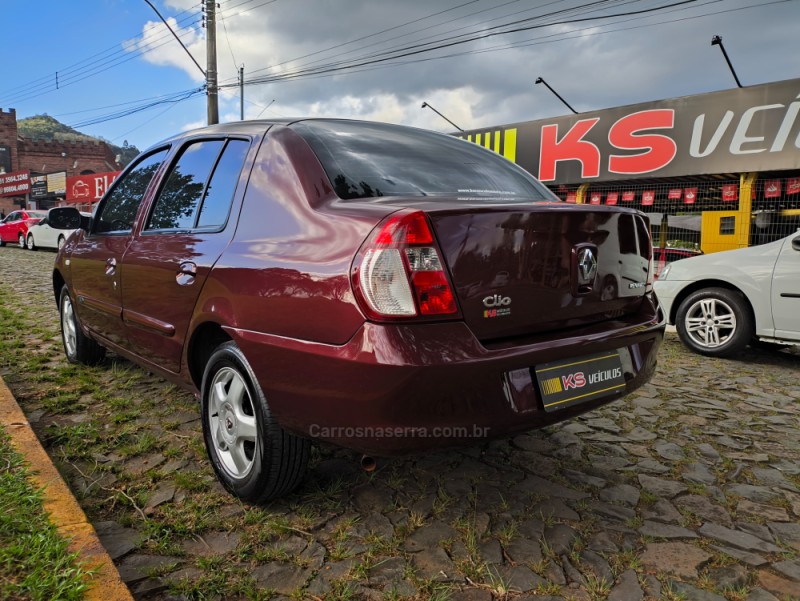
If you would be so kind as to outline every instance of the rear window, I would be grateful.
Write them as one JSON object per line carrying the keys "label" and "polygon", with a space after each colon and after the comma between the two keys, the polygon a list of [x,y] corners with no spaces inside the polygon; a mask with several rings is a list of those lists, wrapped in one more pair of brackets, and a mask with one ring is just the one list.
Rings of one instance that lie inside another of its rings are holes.
{"label": "rear window", "polygon": [[446,135],[393,125],[358,122],[321,120],[295,123],[291,126],[310,146],[322,165],[338,196],[343,199],[360,199],[387,196],[439,197],[448,196],[479,203],[525,203],[544,200],[559,201],[550,191],[524,170],[493,152],[469,142]]}

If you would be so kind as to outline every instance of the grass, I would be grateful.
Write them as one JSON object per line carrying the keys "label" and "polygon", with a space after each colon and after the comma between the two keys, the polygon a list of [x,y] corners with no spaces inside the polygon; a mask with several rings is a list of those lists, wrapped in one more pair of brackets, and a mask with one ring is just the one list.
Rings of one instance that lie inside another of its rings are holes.
{"label": "grass", "polygon": [[63,600],[80,600],[87,588],[89,572],[81,567],[76,554],[68,551],[68,542],[59,535],[43,509],[41,492],[34,488],[29,479],[30,473],[22,457],[11,446],[7,434],[0,428],[0,599]]}

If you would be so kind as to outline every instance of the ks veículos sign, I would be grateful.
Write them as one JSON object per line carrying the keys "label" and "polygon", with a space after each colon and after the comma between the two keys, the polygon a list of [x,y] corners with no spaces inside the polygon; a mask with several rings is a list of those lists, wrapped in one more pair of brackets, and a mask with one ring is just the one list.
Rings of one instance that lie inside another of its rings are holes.
{"label": "ks ve\u00edculos sign", "polygon": [[800,168],[800,78],[749,87],[665,100],[466,132],[458,136],[496,150],[549,184],[559,184],[630,179],[641,177],[665,177],[794,169]]}

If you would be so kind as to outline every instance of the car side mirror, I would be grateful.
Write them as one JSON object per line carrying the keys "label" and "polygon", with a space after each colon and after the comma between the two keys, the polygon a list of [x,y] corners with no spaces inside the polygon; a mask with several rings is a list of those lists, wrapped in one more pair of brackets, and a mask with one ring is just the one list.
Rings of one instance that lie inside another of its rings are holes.
{"label": "car side mirror", "polygon": [[793,238],[792,241],[792,248],[796,251],[800,251],[800,236]]}
{"label": "car side mirror", "polygon": [[88,229],[88,218],[84,224],[84,218],[76,208],[70,207],[58,207],[50,210],[48,218],[50,227],[61,230],[84,229]]}

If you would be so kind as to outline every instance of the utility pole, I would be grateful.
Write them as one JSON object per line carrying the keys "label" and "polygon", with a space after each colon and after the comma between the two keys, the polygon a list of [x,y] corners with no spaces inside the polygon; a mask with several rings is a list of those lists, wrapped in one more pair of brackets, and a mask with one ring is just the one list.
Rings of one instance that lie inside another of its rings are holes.
{"label": "utility pole", "polygon": [[244,66],[242,65],[239,69],[239,75],[240,97],[240,120],[244,120]]}
{"label": "utility pole", "polygon": [[205,0],[207,36],[207,62],[206,77],[208,101],[207,107],[208,121],[209,125],[216,124],[219,122],[218,99],[217,62],[216,45],[216,0]]}

